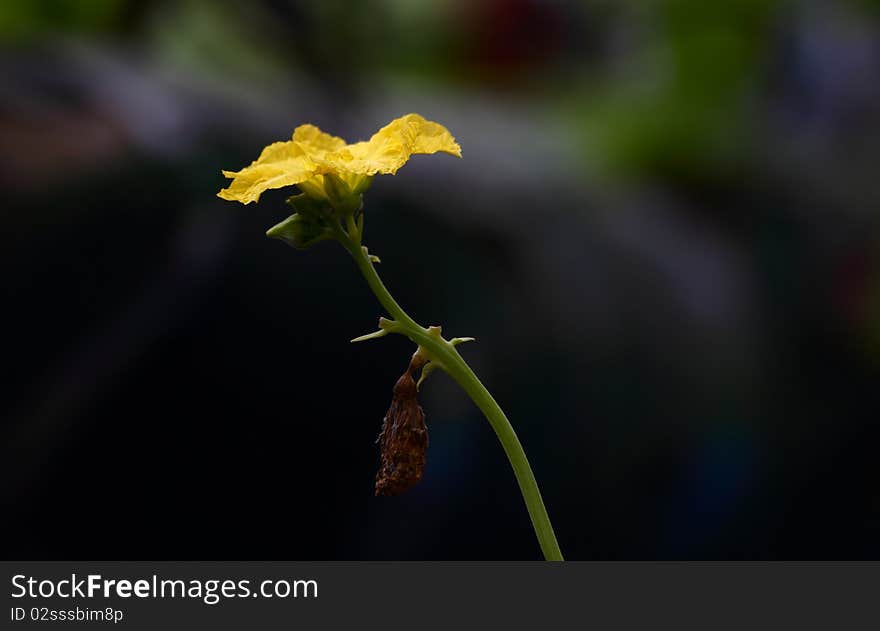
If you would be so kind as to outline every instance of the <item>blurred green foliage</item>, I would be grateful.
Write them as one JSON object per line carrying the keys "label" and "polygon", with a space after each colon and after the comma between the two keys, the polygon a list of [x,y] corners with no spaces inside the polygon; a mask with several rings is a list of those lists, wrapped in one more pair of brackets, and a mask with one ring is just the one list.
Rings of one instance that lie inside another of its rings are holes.
{"label": "blurred green foliage", "polygon": [[635,49],[624,52],[622,65],[584,83],[569,104],[572,121],[578,127],[590,157],[609,171],[684,173],[706,177],[719,170],[725,170],[742,158],[748,148],[746,134],[751,94],[764,77],[771,20],[785,2],[766,0],[712,3],[678,0],[648,3],[629,3],[626,20],[632,20],[639,31]]}
{"label": "blurred green foliage", "polygon": [[16,41],[27,40],[49,33],[95,33],[111,31],[119,26],[126,10],[132,4],[127,0],[4,0],[0,5],[0,38],[7,41]]}

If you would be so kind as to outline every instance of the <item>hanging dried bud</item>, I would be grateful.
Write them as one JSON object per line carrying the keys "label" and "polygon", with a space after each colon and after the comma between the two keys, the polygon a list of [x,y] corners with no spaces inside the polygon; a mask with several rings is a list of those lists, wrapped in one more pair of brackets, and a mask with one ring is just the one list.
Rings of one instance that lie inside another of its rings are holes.
{"label": "hanging dried bud", "polygon": [[380,467],[376,476],[375,495],[399,495],[415,485],[421,480],[425,464],[428,438],[424,412],[418,402],[416,385],[411,373],[424,362],[414,359],[406,371],[398,380],[394,387],[392,403],[383,421],[383,426],[378,441],[380,445]]}

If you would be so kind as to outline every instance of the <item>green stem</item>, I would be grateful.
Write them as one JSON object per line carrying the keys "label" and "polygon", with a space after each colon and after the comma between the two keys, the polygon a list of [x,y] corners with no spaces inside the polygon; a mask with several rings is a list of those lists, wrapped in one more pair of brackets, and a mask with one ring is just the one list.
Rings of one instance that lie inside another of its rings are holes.
{"label": "green stem", "polygon": [[440,336],[438,329],[426,329],[415,322],[394,299],[383,283],[365,249],[360,244],[360,231],[356,234],[339,234],[341,242],[351,255],[379,302],[395,321],[389,330],[405,335],[427,352],[431,360],[446,371],[464,390],[486,417],[499,439],[513,469],[532,522],[539,544],[546,560],[562,561],[563,557],[534,475],[522,446],[512,426],[499,405],[458,352],[454,345]]}

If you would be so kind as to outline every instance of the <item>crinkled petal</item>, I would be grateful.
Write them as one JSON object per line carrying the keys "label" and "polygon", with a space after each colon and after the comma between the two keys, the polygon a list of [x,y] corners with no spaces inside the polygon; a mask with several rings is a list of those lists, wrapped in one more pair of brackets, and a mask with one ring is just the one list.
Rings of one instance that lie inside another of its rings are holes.
{"label": "crinkled petal", "polygon": [[376,133],[368,141],[347,145],[344,140],[321,131],[318,127],[308,124],[297,127],[289,141],[274,143],[265,148],[258,159],[242,170],[235,172],[223,171],[223,175],[233,180],[229,187],[217,193],[222,198],[247,204],[256,201],[265,190],[300,184],[316,198],[324,197],[323,176],[330,174],[338,176],[355,195],[368,188],[372,176],[379,174],[394,174],[414,154],[429,154],[442,151],[461,158],[461,149],[447,129],[416,114],[409,114],[391,122]]}
{"label": "crinkled petal", "polygon": [[300,145],[307,154],[314,159],[319,160],[323,159],[327,153],[339,151],[346,146],[345,140],[339,137],[333,136],[322,131],[316,125],[305,124],[297,127],[293,133],[292,140]]}
{"label": "crinkled petal", "polygon": [[312,176],[315,172],[316,165],[298,143],[291,141],[273,143],[265,148],[257,160],[238,172],[223,171],[223,176],[234,179],[229,187],[220,191],[217,196],[227,200],[236,201],[246,204],[257,201],[264,190],[279,188],[300,183]]}
{"label": "crinkled petal", "polygon": [[329,153],[323,159],[319,169],[325,172],[329,170],[372,176],[378,173],[393,174],[408,161],[412,154],[430,154],[442,151],[461,158],[461,149],[449,131],[440,124],[426,120],[418,114],[409,114],[393,121],[381,129],[367,141],[351,144],[338,151]]}

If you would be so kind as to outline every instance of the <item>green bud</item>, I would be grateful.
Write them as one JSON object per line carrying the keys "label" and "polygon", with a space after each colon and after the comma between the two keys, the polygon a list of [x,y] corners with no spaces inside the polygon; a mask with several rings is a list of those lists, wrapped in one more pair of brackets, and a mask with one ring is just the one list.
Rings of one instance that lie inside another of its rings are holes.
{"label": "green bud", "polygon": [[300,213],[296,213],[269,229],[266,234],[271,238],[279,239],[298,249],[306,249],[321,241],[334,238],[334,234],[324,223],[320,218],[307,216]]}

